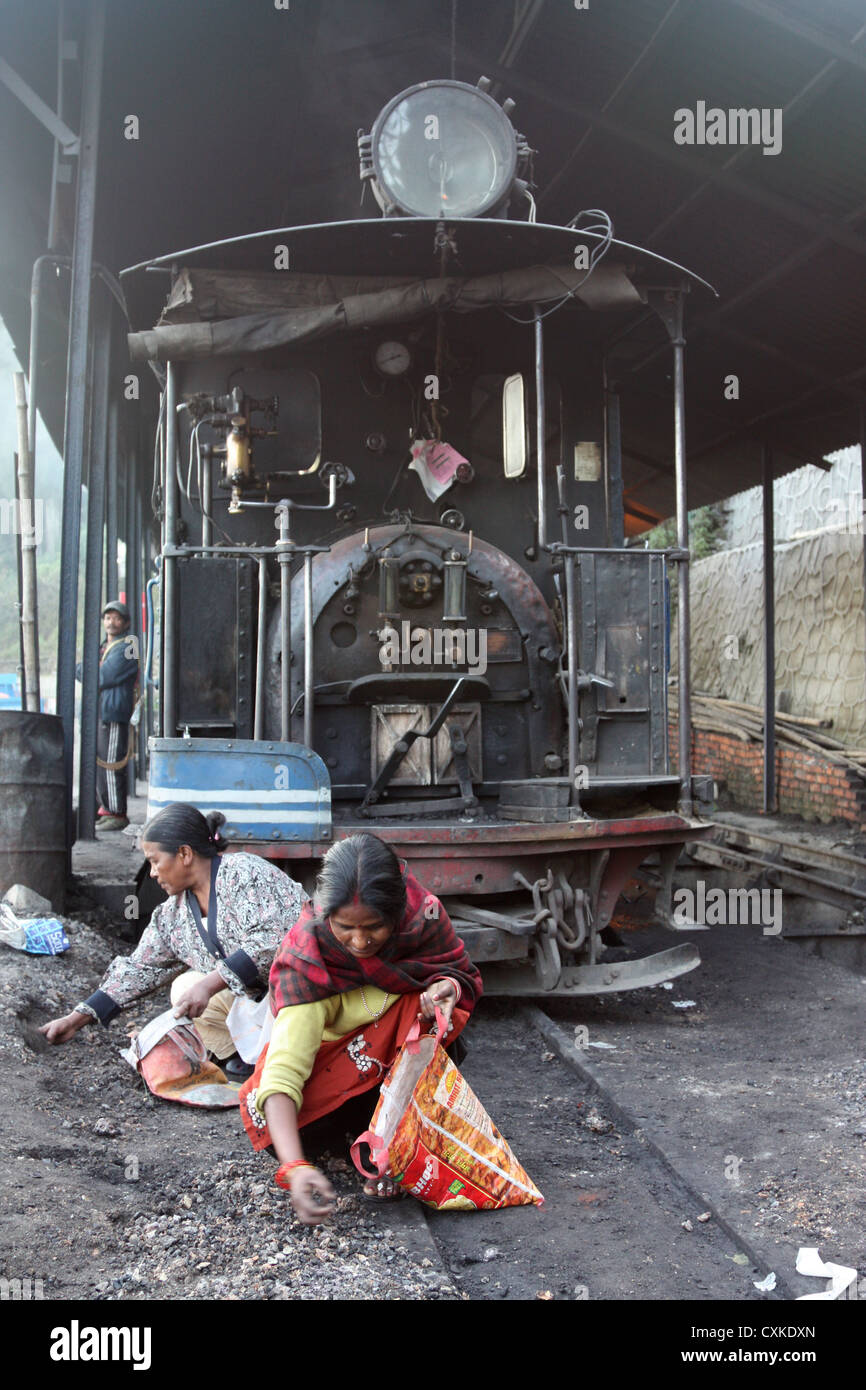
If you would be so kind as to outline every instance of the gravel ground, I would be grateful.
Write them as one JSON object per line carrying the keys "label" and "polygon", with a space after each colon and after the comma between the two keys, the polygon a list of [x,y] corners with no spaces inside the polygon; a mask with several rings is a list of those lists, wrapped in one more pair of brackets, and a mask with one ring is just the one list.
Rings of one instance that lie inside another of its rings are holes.
{"label": "gravel ground", "polygon": [[[863,1183],[866,1134],[866,1067],[861,1056],[866,1007],[865,981],[859,975],[801,951],[795,944],[741,926],[694,934],[703,965],[673,983],[672,989],[639,990],[613,998],[551,1003],[546,1010],[570,1038],[577,1023],[588,1030],[587,1060],[606,1087],[750,1244],[795,1293],[816,1292],[815,1284],[793,1273],[798,1247],[819,1245],[823,1258],[866,1271],[866,1191]],[[670,944],[670,935],[660,931],[644,935],[644,949]],[[693,1000],[693,1008],[674,1008],[682,1000]],[[593,1042],[607,1046],[591,1052]]]}
{"label": "gravel ground", "polygon": [[70,1008],[97,985],[101,970],[116,950],[130,948],[111,934],[105,913],[96,911],[81,922],[66,920],[72,949],[60,958],[37,958],[0,947],[0,1062],[7,1119],[0,1142],[0,1273],[8,1278],[41,1278],[46,1299],[452,1299],[460,1297],[439,1264],[410,1199],[378,1208],[360,1199],[360,1182],[346,1158],[348,1137],[337,1123],[320,1133],[316,1153],[339,1193],[338,1210],[326,1227],[306,1228],[293,1219],[290,1201],[271,1182],[276,1161],[252,1151],[235,1110],[205,1112],[154,1099],[118,1054],[125,1034],[168,1005],[167,994],[150,997],[138,1013],[128,1012],[108,1028],[89,1027],[64,1047],[48,1047],[37,1025]]}
{"label": "gravel ground", "polygon": [[[7,1120],[0,1141],[0,1276],[41,1279],[48,1299],[617,1299],[754,1299],[755,1268],[696,1203],[549,1050],[509,1004],[484,1003],[470,1031],[466,1076],[547,1198],[547,1205],[478,1215],[436,1214],[430,1224],[445,1256],[445,1269],[411,1199],[378,1208],[362,1201],[346,1148],[366,1119],[320,1132],[314,1152],[338,1188],[339,1208],[326,1228],[309,1229],[294,1222],[289,1200],[270,1182],[275,1160],[252,1152],[235,1111],[201,1111],[155,1100],[118,1054],[126,1035],[168,1005],[167,991],[109,1026],[88,1028],[63,1048],[49,1048],[37,1029],[94,989],[111,955],[131,947],[117,936],[105,911],[94,910],[66,924],[73,948],[60,958],[30,957],[0,946],[0,1067]],[[791,944],[731,928],[699,937],[704,966],[667,989],[547,1005],[560,1027],[588,1029],[592,1063],[641,1125],[661,1142],[769,1266],[790,1278],[797,1245],[818,1244],[824,1257],[864,1268],[863,1144],[866,1139],[866,1063],[862,1062],[863,980],[804,954]],[[736,1182],[725,1181],[731,1154],[739,1164]],[[664,934],[643,949],[671,944]]]}

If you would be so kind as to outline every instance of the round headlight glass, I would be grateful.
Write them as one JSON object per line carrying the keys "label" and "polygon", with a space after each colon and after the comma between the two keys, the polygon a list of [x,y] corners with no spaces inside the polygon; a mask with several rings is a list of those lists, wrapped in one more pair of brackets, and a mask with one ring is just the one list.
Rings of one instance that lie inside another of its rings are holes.
{"label": "round headlight glass", "polygon": [[515,132],[507,116],[490,96],[466,84],[444,81],[420,84],[398,95],[382,110],[372,130],[372,152],[375,175],[382,191],[401,211],[413,216],[451,218],[480,216],[496,207],[505,198],[517,172],[517,145]]}

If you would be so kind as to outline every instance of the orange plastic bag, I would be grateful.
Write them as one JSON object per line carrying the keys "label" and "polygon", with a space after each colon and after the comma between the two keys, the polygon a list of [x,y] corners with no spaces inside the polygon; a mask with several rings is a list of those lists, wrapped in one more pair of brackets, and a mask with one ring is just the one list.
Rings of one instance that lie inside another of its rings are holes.
{"label": "orange plastic bag", "polygon": [[185,1104],[210,1108],[227,1108],[238,1104],[239,1086],[228,1082],[224,1072],[208,1060],[207,1048],[190,1019],[176,1017],[170,1009],[149,1022],[121,1054],[143,1077],[150,1091],[160,1098]]}
{"label": "orange plastic bag", "polygon": [[[433,1209],[480,1209],[543,1203],[543,1196],[519,1163],[456,1066],[440,1045],[445,1026],[442,1014],[436,1010],[437,1033],[420,1036],[420,1024],[413,1026],[384,1084],[369,1128],[352,1145],[351,1154],[357,1170],[370,1179],[387,1176]],[[370,1147],[375,1173],[364,1168],[359,1149],[365,1142]]]}

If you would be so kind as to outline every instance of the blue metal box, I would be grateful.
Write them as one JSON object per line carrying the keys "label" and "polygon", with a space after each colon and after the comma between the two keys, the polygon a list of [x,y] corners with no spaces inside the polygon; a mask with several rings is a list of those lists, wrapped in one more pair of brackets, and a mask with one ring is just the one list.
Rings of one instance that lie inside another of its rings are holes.
{"label": "blue metal box", "polygon": [[149,818],[174,801],[194,804],[204,814],[220,810],[227,819],[223,832],[227,839],[237,841],[290,841],[327,840],[332,836],[330,777],[322,759],[313,751],[297,743],[212,738],[150,738],[148,745],[150,756],[150,777],[147,813]]}

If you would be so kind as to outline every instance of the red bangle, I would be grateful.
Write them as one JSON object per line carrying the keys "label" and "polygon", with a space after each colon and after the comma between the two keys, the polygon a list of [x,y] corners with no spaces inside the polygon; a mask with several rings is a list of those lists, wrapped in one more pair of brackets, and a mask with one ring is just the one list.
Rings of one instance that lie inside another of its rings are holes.
{"label": "red bangle", "polygon": [[302,1158],[284,1163],[279,1166],[274,1176],[275,1183],[280,1187],[286,1190],[290,1190],[290,1185],[286,1180],[291,1172],[302,1167],[312,1168],[315,1166]]}

